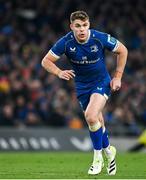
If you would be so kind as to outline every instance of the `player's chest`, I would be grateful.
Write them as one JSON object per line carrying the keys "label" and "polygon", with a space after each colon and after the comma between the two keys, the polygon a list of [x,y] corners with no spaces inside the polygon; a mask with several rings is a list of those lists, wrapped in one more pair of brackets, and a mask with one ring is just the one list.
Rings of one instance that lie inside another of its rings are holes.
{"label": "player's chest", "polygon": [[95,43],[85,44],[81,45],[83,44],[78,44],[78,45],[73,43],[71,44],[69,44],[66,48],[66,54],[68,57],[69,58],[73,60],[93,60],[99,58],[99,56],[101,56],[103,50],[100,44]]}

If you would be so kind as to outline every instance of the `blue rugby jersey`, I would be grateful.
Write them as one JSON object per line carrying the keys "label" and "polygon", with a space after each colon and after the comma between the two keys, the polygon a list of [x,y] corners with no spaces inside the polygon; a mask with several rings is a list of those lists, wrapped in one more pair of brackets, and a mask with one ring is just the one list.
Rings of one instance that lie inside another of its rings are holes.
{"label": "blue rugby jersey", "polygon": [[107,49],[111,51],[115,51],[117,49],[118,45],[118,40],[108,34],[91,29],[89,31],[89,36],[86,42],[85,43],[81,43],[77,41],[72,31],[67,34],[57,41],[54,45],[50,50],[50,53],[54,56],[58,58],[63,54],[67,56],[71,63],[76,76],[75,77],[75,82],[78,89],[82,88],[82,86],[85,87],[85,84],[90,86],[92,83],[96,82],[100,83],[104,83],[106,84],[110,82],[110,77],[105,64],[105,56],[104,52],[106,48]]}

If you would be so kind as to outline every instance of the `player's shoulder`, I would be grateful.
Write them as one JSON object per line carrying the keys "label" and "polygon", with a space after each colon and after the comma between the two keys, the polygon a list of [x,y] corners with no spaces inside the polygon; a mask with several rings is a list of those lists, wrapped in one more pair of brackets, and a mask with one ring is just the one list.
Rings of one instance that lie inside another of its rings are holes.
{"label": "player's shoulder", "polygon": [[91,37],[94,38],[100,39],[108,37],[108,34],[104,32],[99,31],[94,29],[91,29]]}
{"label": "player's shoulder", "polygon": [[73,32],[71,31],[69,32],[64,36],[66,39],[67,40],[73,39],[74,35],[73,37]]}
{"label": "player's shoulder", "polygon": [[73,34],[74,33],[70,32],[68,33],[63,36],[59,38],[55,45],[58,45],[63,46],[69,41],[73,39]]}
{"label": "player's shoulder", "polygon": [[65,41],[66,42],[74,39],[73,32],[71,31],[69,32],[62,37],[61,39]]}

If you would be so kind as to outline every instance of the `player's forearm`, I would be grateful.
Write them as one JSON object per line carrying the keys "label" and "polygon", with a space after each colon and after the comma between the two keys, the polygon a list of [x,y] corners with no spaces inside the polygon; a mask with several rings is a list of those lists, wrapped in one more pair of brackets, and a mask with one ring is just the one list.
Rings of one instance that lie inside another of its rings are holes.
{"label": "player's forearm", "polygon": [[45,57],[42,61],[42,63],[41,63],[44,69],[50,73],[54,74],[54,75],[58,76],[61,71],[62,70],[58,68],[55,64],[56,63],[54,63],[47,58]]}
{"label": "player's forearm", "polygon": [[121,79],[124,71],[127,59],[128,52],[126,47],[124,47],[121,52],[120,51],[117,55],[117,64],[115,73],[114,77],[119,78]]}

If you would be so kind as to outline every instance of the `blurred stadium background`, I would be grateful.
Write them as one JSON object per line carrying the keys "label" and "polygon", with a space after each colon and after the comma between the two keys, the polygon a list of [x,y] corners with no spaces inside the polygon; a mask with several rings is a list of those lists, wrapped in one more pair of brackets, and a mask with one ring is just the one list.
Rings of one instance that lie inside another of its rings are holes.
{"label": "blurred stadium background", "polygon": [[[92,149],[90,141],[88,137],[88,130],[74,91],[74,85],[73,81],[66,82],[46,72],[41,66],[41,60],[56,40],[69,31],[69,19],[70,13],[76,10],[85,10],[89,14],[92,28],[109,33],[125,44],[129,51],[128,60],[123,79],[122,87],[120,91],[112,95],[106,106],[104,113],[111,140],[121,151],[126,151],[133,149],[145,151],[144,147],[146,139],[144,135],[138,142],[137,139],[145,129],[146,123],[146,27],[146,0],[83,0],[55,0],[51,1],[47,0],[27,0],[23,1],[17,0],[10,1],[6,0],[0,0],[0,151],[19,150],[77,150],[88,151]],[[115,57],[108,52],[107,53],[106,64],[112,76],[115,68]],[[65,56],[57,64],[64,69],[71,68]]]}

